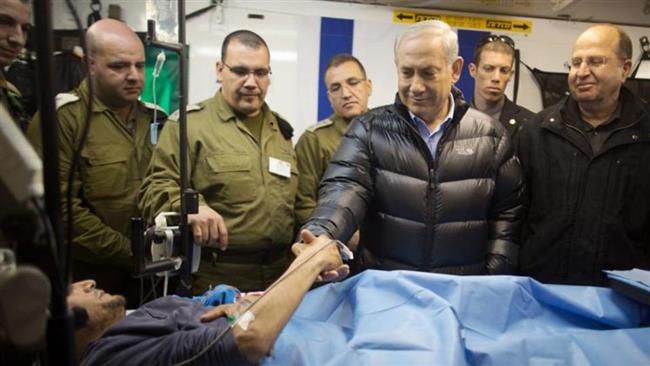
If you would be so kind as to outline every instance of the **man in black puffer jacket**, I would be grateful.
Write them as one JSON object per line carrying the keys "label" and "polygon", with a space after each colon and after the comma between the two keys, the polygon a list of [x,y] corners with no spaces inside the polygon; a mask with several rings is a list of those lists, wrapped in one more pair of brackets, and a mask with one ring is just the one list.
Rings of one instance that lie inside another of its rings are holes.
{"label": "man in black puffer jacket", "polygon": [[361,243],[357,253],[361,260],[360,268],[404,269],[457,274],[509,274],[516,268],[523,187],[521,169],[505,130],[498,122],[469,106],[453,86],[460,76],[463,61],[458,55],[457,37],[446,23],[439,21],[425,21],[409,27],[395,42],[395,57],[399,81],[398,95],[394,104],[375,109],[353,121],[320,184],[318,206],[303,228],[315,234],[345,241],[360,225],[361,229]]}

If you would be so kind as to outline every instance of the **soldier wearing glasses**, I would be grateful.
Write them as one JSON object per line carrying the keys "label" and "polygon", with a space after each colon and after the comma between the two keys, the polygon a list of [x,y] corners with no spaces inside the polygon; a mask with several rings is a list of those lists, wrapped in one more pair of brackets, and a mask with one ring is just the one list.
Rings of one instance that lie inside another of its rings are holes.
{"label": "soldier wearing glasses", "polygon": [[521,159],[529,192],[529,206],[525,224],[521,258],[521,272],[544,282],[591,285],[606,285],[606,280],[601,270],[612,269],[650,268],[650,131],[650,113],[642,101],[623,86],[632,66],[632,44],[629,37],[619,28],[611,25],[595,25],[586,30],[576,40],[570,60],[568,81],[570,96],[543,111],[530,123],[524,125],[518,135]]}
{"label": "soldier wearing glasses", "polygon": [[[251,31],[241,30],[230,34],[223,40],[221,60],[216,63],[217,78],[222,87],[214,97],[188,107],[188,145],[190,186],[199,193],[199,212],[188,217],[195,243],[204,245],[199,271],[194,281],[194,291],[203,292],[213,283],[228,283],[244,291],[266,288],[286,269],[290,259],[289,247],[292,242],[294,201],[298,182],[295,153],[291,141],[293,131],[290,125],[271,110],[264,101],[270,82],[270,55],[268,47],[263,39]],[[161,211],[180,211],[178,123],[167,123],[155,149],[145,182],[141,188],[140,203],[146,218],[150,220]]]}
{"label": "soldier wearing glasses", "polygon": [[296,205],[296,218],[298,226],[304,224],[307,220],[316,206],[318,195],[318,185],[325,171],[352,119],[368,111],[368,100],[372,90],[372,83],[367,77],[363,66],[358,59],[348,54],[338,54],[331,59],[326,68],[324,78],[327,89],[328,98],[334,111],[330,117],[308,128],[301,137],[296,145],[296,150],[300,175]]}
{"label": "soldier wearing glasses", "polygon": [[473,60],[469,65],[469,73],[475,80],[474,96],[472,102],[472,106],[499,121],[507,129],[511,136],[515,134],[521,124],[534,117],[534,113],[525,108],[514,103],[505,96],[505,90],[513,74],[513,64],[515,60],[515,48],[514,41],[509,37],[505,36],[489,35],[478,42],[473,55]]}

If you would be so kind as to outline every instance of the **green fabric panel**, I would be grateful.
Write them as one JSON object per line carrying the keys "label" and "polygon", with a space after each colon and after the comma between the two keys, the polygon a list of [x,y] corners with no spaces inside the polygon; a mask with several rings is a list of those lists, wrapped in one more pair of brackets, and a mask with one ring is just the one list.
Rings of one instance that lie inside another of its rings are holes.
{"label": "green fabric panel", "polygon": [[[156,96],[155,100],[153,88],[154,81],[153,72],[157,57],[162,49],[151,46],[145,46],[145,58],[146,62],[145,69],[145,86],[141,96],[141,100],[159,105],[169,115],[179,108],[180,93],[179,82],[179,60],[178,55],[170,51],[164,50],[166,56],[166,60],[155,83],[156,91]],[[189,46],[186,50],[186,81],[189,77]]]}

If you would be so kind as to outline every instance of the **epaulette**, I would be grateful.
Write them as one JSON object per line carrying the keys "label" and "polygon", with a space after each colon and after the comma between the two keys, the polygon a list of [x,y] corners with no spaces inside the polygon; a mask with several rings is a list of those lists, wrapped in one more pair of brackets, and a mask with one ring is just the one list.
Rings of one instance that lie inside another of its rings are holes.
{"label": "epaulette", "polygon": [[158,121],[163,121],[167,119],[167,112],[165,111],[159,106],[155,104],[143,101],[141,101],[143,105],[147,108],[151,110],[156,110],[162,114],[156,117]]}
{"label": "epaulette", "polygon": [[294,130],[293,129],[289,122],[288,122],[276,112],[272,112],[273,114],[276,118],[278,122],[278,126],[283,136],[288,140],[292,138]]}
{"label": "epaulette", "polygon": [[[203,109],[205,107],[201,104],[188,104],[186,108],[186,113],[189,113],[195,111],[199,111]],[[171,114],[169,118],[169,120],[176,121],[178,121],[179,115],[179,111],[177,110]]]}
{"label": "epaulette", "polygon": [[65,105],[75,102],[79,101],[79,96],[69,93],[60,93],[55,96],[56,111]]}
{"label": "epaulette", "polygon": [[313,125],[308,127],[307,130],[307,131],[311,132],[315,132],[317,130],[326,127],[334,125],[334,122],[330,119],[328,118]]}

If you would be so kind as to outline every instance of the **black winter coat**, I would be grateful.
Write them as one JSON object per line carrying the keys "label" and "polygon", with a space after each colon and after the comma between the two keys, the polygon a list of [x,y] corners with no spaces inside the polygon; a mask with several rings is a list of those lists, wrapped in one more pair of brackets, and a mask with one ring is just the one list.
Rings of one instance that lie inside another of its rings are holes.
{"label": "black winter coat", "polygon": [[441,138],[435,160],[413,124],[406,108],[397,97],[395,104],[374,109],[352,122],[321,182],[318,206],[304,227],[317,234],[326,234],[345,241],[361,225],[361,246],[366,263],[363,268],[402,269],[462,274],[509,273],[514,270],[518,253],[518,238],[523,195],[523,180],[518,159],[514,155],[506,130],[496,121],[469,106],[461,97],[457,97],[453,120]]}
{"label": "black winter coat", "polygon": [[567,98],[541,112],[532,123],[524,125],[518,133],[519,153],[527,183],[529,206],[523,232],[523,241],[520,259],[521,273],[545,282],[570,284],[601,285],[607,283],[601,269],[627,269],[635,267],[650,269],[650,115],[642,101],[623,88],[620,93],[623,103],[619,125],[595,155],[589,143],[576,128],[567,123],[567,103],[576,103]]}
{"label": "black winter coat", "polygon": [[500,115],[499,120],[509,133],[512,139],[516,136],[516,133],[520,128],[523,125],[534,118],[535,114],[526,108],[511,101],[505,96],[505,101]]}

